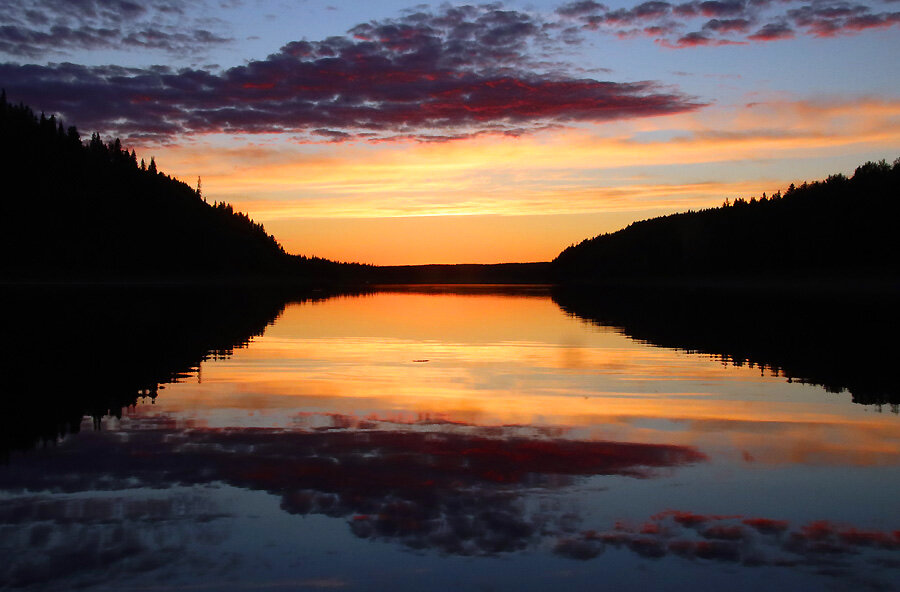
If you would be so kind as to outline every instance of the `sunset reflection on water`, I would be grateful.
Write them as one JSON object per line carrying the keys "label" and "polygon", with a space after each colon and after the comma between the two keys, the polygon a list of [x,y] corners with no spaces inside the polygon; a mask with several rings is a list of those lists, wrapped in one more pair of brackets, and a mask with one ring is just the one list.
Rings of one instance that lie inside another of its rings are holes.
{"label": "sunset reflection on water", "polygon": [[298,414],[327,413],[407,423],[429,420],[485,426],[530,425],[561,428],[579,437],[693,445],[772,463],[831,462],[861,464],[895,463],[900,457],[900,433],[895,415],[848,403],[847,399],[808,385],[792,383],[758,368],[726,366],[710,356],[688,354],[636,343],[616,329],[591,327],[562,313],[548,298],[534,296],[387,293],[288,306],[275,325],[235,357],[206,365],[194,379],[169,387],[156,407],[137,406],[135,414],[162,411],[211,426],[291,426]]}
{"label": "sunset reflection on water", "polygon": [[731,581],[735,589],[754,589],[763,573],[777,590],[821,584],[891,586],[900,562],[900,511],[892,497],[900,483],[900,428],[889,406],[863,405],[757,365],[735,366],[714,355],[690,353],[633,340],[624,328],[591,324],[563,311],[540,287],[500,290],[403,289],[288,304],[270,327],[232,355],[214,356],[184,378],[91,429],[91,422],[53,446],[13,455],[0,472],[0,550],[17,555],[0,573],[12,588],[45,589],[205,585],[213,589],[281,587],[419,588],[424,580],[437,589],[479,586],[541,589],[561,581],[576,589],[592,589],[601,573],[623,589],[688,587],[689,577]]}

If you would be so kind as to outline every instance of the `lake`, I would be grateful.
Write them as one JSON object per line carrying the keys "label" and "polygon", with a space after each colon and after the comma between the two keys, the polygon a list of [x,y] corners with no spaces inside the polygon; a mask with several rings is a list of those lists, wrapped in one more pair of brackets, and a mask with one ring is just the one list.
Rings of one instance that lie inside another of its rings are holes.
{"label": "lake", "polygon": [[0,474],[0,585],[24,590],[315,590],[549,590],[696,590],[894,589],[900,575],[900,391],[895,384],[897,302],[870,296],[814,299],[802,294],[599,293],[534,286],[408,286],[350,293],[284,293],[231,289],[196,291],[156,288],[15,291],[5,308],[3,458]]}

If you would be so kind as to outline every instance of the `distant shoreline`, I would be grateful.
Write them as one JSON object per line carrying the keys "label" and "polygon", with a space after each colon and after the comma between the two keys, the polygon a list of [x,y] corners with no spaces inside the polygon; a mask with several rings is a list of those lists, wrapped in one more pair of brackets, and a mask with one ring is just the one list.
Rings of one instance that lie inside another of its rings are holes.
{"label": "distant shoreline", "polygon": [[[511,287],[515,288],[544,287],[581,291],[630,290],[694,291],[750,294],[760,293],[861,294],[900,295],[900,277],[870,276],[773,276],[679,277],[669,276],[623,277],[577,281],[553,281],[547,264],[441,265],[372,267],[366,277],[327,278],[323,281],[275,276],[233,276],[182,278],[56,278],[0,279],[0,286],[9,288],[227,288],[300,289],[313,291],[322,290],[396,290],[408,286],[451,286],[484,289]],[[498,267],[517,270],[521,273],[492,275],[488,272]],[[540,273],[526,273],[516,265],[531,267],[530,272],[540,269]]]}

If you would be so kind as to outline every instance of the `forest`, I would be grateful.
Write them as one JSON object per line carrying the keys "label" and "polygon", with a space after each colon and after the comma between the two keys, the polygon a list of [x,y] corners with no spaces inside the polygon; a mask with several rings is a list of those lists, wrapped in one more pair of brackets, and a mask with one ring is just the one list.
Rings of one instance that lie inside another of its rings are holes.
{"label": "forest", "polygon": [[209,202],[202,196],[199,177],[196,189],[161,172],[152,156],[149,163],[123,147],[119,139],[104,141],[96,132],[85,142],[76,128],[21,104],[8,103],[5,91],[0,96],[0,171],[5,187],[0,200],[0,274],[7,281],[204,281],[221,279],[323,285],[355,285],[397,283],[596,283],[621,279],[686,278],[759,278],[900,277],[900,235],[895,228],[900,210],[900,160],[865,163],[850,177],[838,174],[756,198],[726,200],[721,207],[679,213],[636,222],[617,232],[600,235],[564,249],[551,263],[379,267],[289,254],[264,227],[224,202]]}
{"label": "forest", "polygon": [[900,270],[897,256],[900,239],[896,223],[900,208],[900,158],[889,164],[885,161],[867,163],[858,167],[850,178],[840,174],[831,175],[826,180],[789,186],[786,191],[747,199],[726,200],[721,207],[678,213],[636,222],[616,232],[600,235],[563,250],[552,262],[554,279],[562,283],[603,281],[610,278],[685,277],[721,278],[726,277],[897,277]]}
{"label": "forest", "polygon": [[295,281],[319,281],[359,270],[360,266],[346,266],[322,259],[288,254],[265,228],[224,202],[207,203],[200,190],[160,172],[153,157],[148,162],[123,148],[119,139],[105,142],[96,133],[84,142],[75,126],[66,127],[53,116],[36,115],[29,106],[8,103],[5,91],[0,96],[0,172],[5,187],[0,202],[0,273],[8,280],[108,280],[149,279],[272,278]]}

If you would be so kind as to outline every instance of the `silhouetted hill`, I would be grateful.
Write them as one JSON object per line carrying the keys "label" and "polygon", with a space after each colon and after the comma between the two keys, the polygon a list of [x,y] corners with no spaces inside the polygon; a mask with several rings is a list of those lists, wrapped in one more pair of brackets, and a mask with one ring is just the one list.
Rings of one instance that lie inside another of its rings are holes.
{"label": "silhouetted hill", "polygon": [[0,178],[4,184],[0,204],[0,272],[6,279],[74,279],[197,278],[245,276],[324,280],[335,279],[353,270],[323,259],[289,255],[263,227],[225,203],[207,203],[195,189],[158,171],[152,158],[149,164],[121,147],[119,139],[105,144],[96,133],[85,145],[75,127],[66,128],[53,117],[36,116],[28,106],[8,104],[4,93],[0,99]]}
{"label": "silhouetted hill", "polygon": [[896,222],[900,209],[900,162],[899,158],[892,166],[883,161],[859,166],[851,178],[838,174],[821,181],[790,187],[784,195],[727,201],[722,207],[676,214],[636,222],[619,231],[598,236],[566,249],[553,262],[554,277],[563,282],[593,282],[609,278],[685,276],[706,277],[733,277],[856,276],[897,277],[900,261],[897,256],[900,240]]}

